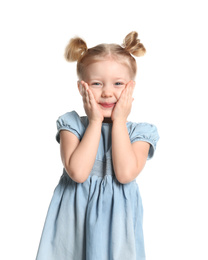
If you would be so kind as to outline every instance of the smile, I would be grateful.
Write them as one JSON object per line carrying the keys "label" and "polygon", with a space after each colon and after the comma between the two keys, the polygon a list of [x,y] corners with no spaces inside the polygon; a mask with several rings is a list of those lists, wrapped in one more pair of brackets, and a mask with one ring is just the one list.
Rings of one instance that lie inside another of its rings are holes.
{"label": "smile", "polygon": [[100,103],[101,106],[105,108],[111,108],[116,104],[114,103]]}

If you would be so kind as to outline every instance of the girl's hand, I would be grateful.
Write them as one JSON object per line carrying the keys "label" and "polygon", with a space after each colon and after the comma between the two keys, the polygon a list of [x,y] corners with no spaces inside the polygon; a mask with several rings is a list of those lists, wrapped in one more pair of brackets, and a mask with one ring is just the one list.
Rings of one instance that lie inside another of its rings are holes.
{"label": "girl's hand", "polygon": [[128,82],[126,86],[123,90],[113,110],[111,118],[113,120],[111,121],[118,120],[126,123],[127,119],[128,116],[131,110],[133,100],[134,100],[132,96],[133,95],[133,91],[135,86],[135,82],[132,80]]}
{"label": "girl's hand", "polygon": [[93,94],[90,89],[87,83],[83,81],[81,81],[80,84],[80,92],[83,98],[83,102],[84,108],[89,120],[89,122],[95,121],[99,122],[103,123],[101,122],[105,119],[104,118],[96,101]]}

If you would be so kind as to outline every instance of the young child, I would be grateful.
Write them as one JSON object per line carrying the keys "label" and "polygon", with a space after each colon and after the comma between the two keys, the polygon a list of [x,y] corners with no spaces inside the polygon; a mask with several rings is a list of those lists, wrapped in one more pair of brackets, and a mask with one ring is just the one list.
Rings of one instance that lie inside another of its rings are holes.
{"label": "young child", "polygon": [[87,116],[81,117],[74,111],[66,113],[58,118],[57,123],[58,132],[55,139],[60,143],[61,156],[64,167],[63,174],[55,190],[48,212],[41,239],[36,260],[145,260],[145,255],[142,222],[143,214],[142,203],[136,178],[143,168],[147,160],[153,156],[159,137],[155,126],[147,123],[138,123],[128,122],[127,118],[131,110],[133,100],[132,96],[135,85],[136,63],[134,56],[142,56],[146,51],[140,41],[136,32],[132,32],[125,37],[123,46],[112,44],[101,44],[88,49],[86,43],[80,38],[71,39],[65,50],[65,56],[68,61],[77,61],[78,88],[83,100],[84,108]]}

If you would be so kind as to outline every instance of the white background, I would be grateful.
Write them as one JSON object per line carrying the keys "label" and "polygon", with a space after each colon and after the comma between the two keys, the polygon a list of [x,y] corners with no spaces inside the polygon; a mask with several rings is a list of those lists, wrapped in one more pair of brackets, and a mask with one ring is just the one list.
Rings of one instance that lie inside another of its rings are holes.
{"label": "white background", "polygon": [[187,259],[208,260],[208,208],[208,183],[207,148],[208,144],[207,101],[207,87],[208,51],[207,26],[208,22],[205,1],[179,0],[169,1],[165,0],[89,1],[19,0],[19,1],[9,0],[0,2],[0,75],[1,136],[0,191],[0,236],[1,242],[0,259],[19,259],[24,260],[35,259],[41,233],[52,194],[62,172],[62,168],[58,144],[55,140],[56,128],[56,119],[65,112],[75,110],[83,116],[82,101],[76,86],[76,63],[66,63],[63,57],[64,49],[70,38],[76,35],[83,37],[90,48],[102,42],[121,44],[125,36],[132,30],[136,30],[147,51],[145,56],[137,59],[138,65],[138,73],[133,105],[131,114],[128,119],[132,121],[154,123],[158,128],[160,138],[154,158],[147,162],[145,169],[137,179],[143,199],[144,211],[144,229],[147,260],[182,260]]}

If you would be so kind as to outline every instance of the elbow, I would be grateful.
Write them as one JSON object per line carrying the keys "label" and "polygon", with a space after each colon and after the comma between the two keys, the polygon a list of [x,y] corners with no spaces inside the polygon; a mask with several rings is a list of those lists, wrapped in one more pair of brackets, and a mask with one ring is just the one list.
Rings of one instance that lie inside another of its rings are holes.
{"label": "elbow", "polygon": [[134,180],[134,179],[127,178],[121,177],[117,177],[118,182],[121,184],[127,184]]}
{"label": "elbow", "polygon": [[67,173],[72,180],[77,183],[84,183],[87,179],[84,175],[83,177],[83,173],[81,174],[78,173],[80,172],[74,171],[71,169],[65,167],[65,169]]}
{"label": "elbow", "polygon": [[117,181],[121,184],[125,184],[129,183],[129,181],[124,179],[121,179],[117,177]]}
{"label": "elbow", "polygon": [[80,178],[76,176],[71,178],[75,181],[75,182],[80,184],[84,183],[87,179],[83,178]]}
{"label": "elbow", "polygon": [[125,173],[119,173],[121,174],[117,174],[116,177],[119,183],[122,184],[126,184],[132,181],[133,179],[129,177],[131,177],[128,173],[128,175],[123,174]]}
{"label": "elbow", "polygon": [[123,184],[127,184],[131,182],[136,179],[136,178],[139,174],[141,172],[135,172],[137,171],[132,172],[128,171],[129,172],[121,172],[118,174],[116,174],[116,177],[119,183]]}

